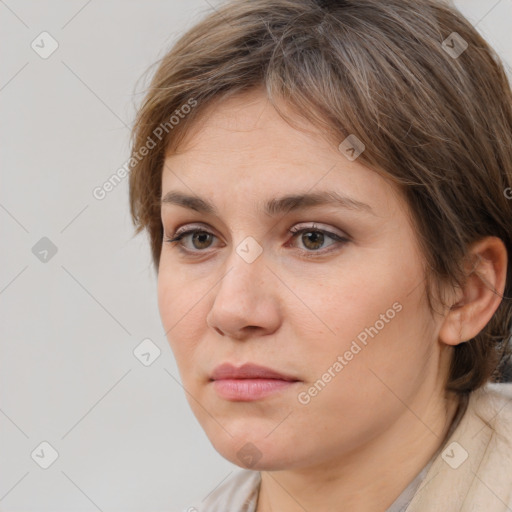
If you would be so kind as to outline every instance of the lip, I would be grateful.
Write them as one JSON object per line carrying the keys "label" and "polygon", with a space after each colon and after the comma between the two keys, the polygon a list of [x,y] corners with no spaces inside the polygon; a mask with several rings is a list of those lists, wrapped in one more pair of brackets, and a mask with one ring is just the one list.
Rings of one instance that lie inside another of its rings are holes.
{"label": "lip", "polygon": [[210,379],[215,390],[222,398],[234,401],[248,401],[257,400],[286,389],[300,381],[294,377],[269,368],[251,363],[247,363],[239,367],[236,367],[229,363],[223,363],[215,368],[211,375]]}
{"label": "lip", "polygon": [[274,379],[286,381],[299,381],[295,377],[279,372],[270,368],[251,363],[246,363],[239,367],[237,367],[229,363],[223,363],[215,368],[210,376],[211,380],[234,379]]}

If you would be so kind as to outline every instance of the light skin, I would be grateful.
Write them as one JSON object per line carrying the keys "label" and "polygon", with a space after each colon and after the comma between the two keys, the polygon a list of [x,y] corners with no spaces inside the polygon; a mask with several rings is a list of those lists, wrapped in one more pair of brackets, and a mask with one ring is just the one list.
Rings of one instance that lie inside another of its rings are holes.
{"label": "light skin", "polygon": [[[334,511],[342,509],[373,512],[387,509],[441,445],[457,409],[457,397],[444,391],[453,346],[470,339],[486,325],[499,305],[505,284],[507,255],[501,240],[489,236],[472,247],[478,266],[464,288],[445,292],[450,304],[457,305],[431,315],[426,301],[423,257],[403,199],[393,185],[358,161],[350,161],[310,125],[308,134],[291,127],[275,111],[259,89],[210,106],[200,122],[193,125],[178,150],[167,155],[162,175],[162,197],[171,191],[201,197],[216,206],[217,214],[196,211],[174,203],[161,204],[164,238],[171,238],[179,227],[201,228],[205,233],[195,239],[191,233],[180,241],[190,254],[181,253],[178,242],[163,242],[158,278],[158,298],[161,317],[192,410],[217,452],[235,464],[245,466],[236,453],[250,441],[262,456],[250,469],[261,471],[262,481],[256,512]],[[262,399],[248,402],[225,400],[216,393],[209,378],[212,370],[225,361],[238,366],[249,361],[292,375],[301,382]],[[270,217],[260,206],[273,197],[330,190],[367,204],[372,212],[323,204]],[[307,405],[299,402],[298,395],[314,385],[364,329],[374,325],[397,301],[402,307]],[[237,247],[250,235],[263,252],[250,264],[237,253]],[[287,231],[295,226],[310,229],[295,236]],[[339,243],[324,231],[349,239]]]}

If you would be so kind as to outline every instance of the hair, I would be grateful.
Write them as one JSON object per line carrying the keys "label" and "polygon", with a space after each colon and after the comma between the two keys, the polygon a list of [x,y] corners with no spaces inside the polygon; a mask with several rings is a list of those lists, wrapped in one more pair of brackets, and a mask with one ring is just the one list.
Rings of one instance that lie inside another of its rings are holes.
{"label": "hair", "polygon": [[[286,122],[294,123],[279,107],[278,99],[291,109],[296,119],[303,118],[337,145],[353,134],[365,145],[357,160],[397,185],[403,192],[425,261],[426,296],[432,313],[433,286],[440,290],[442,285],[461,287],[466,281],[465,263],[470,245],[486,236],[498,236],[512,255],[512,91],[500,58],[460,12],[441,0],[233,0],[216,9],[178,39],[160,60],[133,125],[129,166],[130,207],[136,235],[145,228],[150,238],[153,262],[158,273],[163,236],[160,207],[162,172],[165,155],[177,149],[187,130],[212,102],[259,87]],[[504,296],[490,321],[477,336],[454,347],[446,388],[464,395],[491,380],[499,381],[502,369],[509,354],[512,325],[512,261],[509,256]]]}

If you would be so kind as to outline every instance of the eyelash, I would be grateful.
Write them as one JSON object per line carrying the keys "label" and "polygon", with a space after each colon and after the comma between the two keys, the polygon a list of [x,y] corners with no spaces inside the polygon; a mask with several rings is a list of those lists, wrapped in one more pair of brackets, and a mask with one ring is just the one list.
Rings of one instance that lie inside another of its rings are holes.
{"label": "eyelash", "polygon": [[[351,240],[347,237],[344,237],[324,229],[320,229],[313,225],[313,226],[302,228],[297,228],[293,227],[287,231],[295,237],[305,232],[321,233],[333,239],[336,243],[331,245],[343,245]],[[180,242],[185,237],[191,234],[200,233],[205,233],[216,236],[202,228],[192,228],[185,231],[177,232],[170,238],[165,238],[165,243],[171,243]],[[328,250],[308,250],[310,251],[300,250],[306,258],[313,258],[332,252],[332,249]],[[182,242],[176,245],[182,253],[189,255],[196,255],[202,252],[207,252],[207,250],[197,250],[193,251],[184,248]]]}

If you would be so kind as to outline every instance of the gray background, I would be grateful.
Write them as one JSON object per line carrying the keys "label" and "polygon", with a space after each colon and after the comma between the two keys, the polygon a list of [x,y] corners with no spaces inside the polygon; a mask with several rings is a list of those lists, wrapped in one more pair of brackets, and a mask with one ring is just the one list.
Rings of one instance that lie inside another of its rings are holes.
{"label": "gray background", "polygon": [[[0,272],[1,335],[0,379],[0,511],[179,511],[197,498],[205,497],[237,467],[215,452],[188,407],[171,351],[167,344],[158,314],[155,277],[145,234],[134,237],[128,210],[128,179],[124,180],[100,202],[92,195],[129,157],[129,128],[146,82],[138,79],[198,17],[220,4],[211,0],[104,0],[42,1],[0,0],[0,102],[1,114],[0,133],[2,261]],[[512,63],[512,0],[469,0],[455,3],[498,51],[510,71]],[[162,351],[159,357],[146,367],[132,352],[147,337]],[[40,57],[30,45],[45,30],[60,44],[46,60]],[[47,470],[38,465],[50,461],[50,449],[38,446],[46,440],[60,455]],[[57,248],[56,254],[44,253],[46,236]]]}

